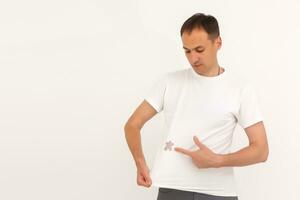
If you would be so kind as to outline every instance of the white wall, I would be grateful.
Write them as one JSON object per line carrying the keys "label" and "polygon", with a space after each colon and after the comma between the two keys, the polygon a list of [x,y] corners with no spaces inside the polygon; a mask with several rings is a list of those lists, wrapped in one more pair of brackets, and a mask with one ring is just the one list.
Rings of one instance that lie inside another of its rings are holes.
{"label": "white wall", "polygon": [[[220,65],[254,80],[259,95],[268,135],[270,151],[269,159],[266,163],[244,167],[235,168],[239,191],[240,200],[252,200],[281,199],[298,200],[300,196],[298,190],[300,177],[299,144],[299,130],[300,96],[298,87],[300,70],[299,54],[300,36],[299,18],[300,2],[295,0],[238,1],[196,0],[177,1],[139,0],[115,1],[71,1],[65,0],[39,1],[27,0],[0,1],[0,199],[11,200],[24,199],[29,200],[130,199],[154,200],[157,195],[157,188],[144,188],[136,186],[136,169],[124,137],[123,126],[130,115],[139,104],[153,82],[163,73],[179,69],[190,67],[183,53],[179,31],[183,22],[194,13],[201,12],[214,15],[219,21],[223,45],[219,55]],[[142,132],[143,148],[149,165],[152,165],[157,147],[161,140],[162,115],[159,114],[146,124]],[[246,136],[241,128],[236,128],[233,150],[237,150],[248,144]]]}

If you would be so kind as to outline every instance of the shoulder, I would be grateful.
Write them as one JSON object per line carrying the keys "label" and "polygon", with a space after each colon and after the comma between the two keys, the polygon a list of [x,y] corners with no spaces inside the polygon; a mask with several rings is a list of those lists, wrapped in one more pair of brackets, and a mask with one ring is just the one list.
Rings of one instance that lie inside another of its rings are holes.
{"label": "shoulder", "polygon": [[182,80],[186,77],[188,73],[188,69],[180,69],[178,70],[177,70],[166,72],[160,75],[157,79],[157,80],[161,80],[159,81],[167,83],[174,82],[178,82]]}
{"label": "shoulder", "polygon": [[226,85],[235,93],[239,96],[241,97],[245,95],[250,92],[250,93],[255,92],[256,88],[255,80],[242,73],[238,73],[234,71],[229,71],[231,72],[227,74]]}
{"label": "shoulder", "polygon": [[189,69],[188,68],[186,69],[180,69],[172,71],[165,73],[166,75],[173,78],[185,76],[187,74]]}
{"label": "shoulder", "polygon": [[241,89],[245,88],[249,86],[253,85],[254,81],[255,80],[251,79],[252,78],[243,73],[239,73],[233,70],[230,70],[227,75],[227,82],[233,87]]}

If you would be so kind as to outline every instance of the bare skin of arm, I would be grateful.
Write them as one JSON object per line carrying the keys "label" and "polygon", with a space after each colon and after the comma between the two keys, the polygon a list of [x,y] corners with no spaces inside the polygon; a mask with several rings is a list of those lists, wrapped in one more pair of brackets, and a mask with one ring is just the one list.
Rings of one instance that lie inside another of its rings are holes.
{"label": "bare skin of arm", "polygon": [[137,108],[130,117],[126,123],[124,127],[124,130],[127,143],[132,155],[136,165],[137,169],[137,184],[141,186],[150,187],[152,183],[151,177],[150,177],[149,173],[149,169],[147,165],[146,160],[143,153],[141,141],[141,134],[140,132],[145,123],[153,117],[157,112],[145,99]]}
{"label": "bare skin of arm", "polygon": [[263,121],[261,121],[244,129],[247,135],[249,141],[249,145],[235,152],[227,154],[219,154],[215,153],[201,142],[197,137],[193,138],[195,143],[199,148],[198,150],[192,151],[178,147],[175,148],[175,150],[186,155],[191,157],[193,161],[198,168],[208,168],[212,167],[215,168],[233,166],[231,167],[240,166],[244,166],[266,161],[269,153],[269,151],[266,133],[264,126]]}
{"label": "bare skin of arm", "polygon": [[[209,149],[196,138],[193,139],[200,149],[196,151],[191,151],[180,148],[175,148],[175,150],[191,157],[196,165],[200,168],[218,167],[235,166],[244,166],[266,161],[269,153],[267,138],[265,128],[262,121],[244,129],[247,135],[249,141],[249,145],[233,153],[225,154],[216,154]],[[124,128],[127,143],[135,161],[137,169],[137,184],[141,186],[150,187],[152,183],[152,181],[149,175],[149,170],[142,149],[140,132],[144,124],[154,116],[157,112],[145,99],[134,112],[128,120]]]}
{"label": "bare skin of arm", "polygon": [[247,135],[249,141],[249,145],[247,147],[243,148],[236,152],[228,154],[222,155],[220,160],[219,167],[232,166],[243,166],[250,165],[255,163],[264,162],[267,160],[269,152],[268,143],[264,124],[262,121],[244,129]]}

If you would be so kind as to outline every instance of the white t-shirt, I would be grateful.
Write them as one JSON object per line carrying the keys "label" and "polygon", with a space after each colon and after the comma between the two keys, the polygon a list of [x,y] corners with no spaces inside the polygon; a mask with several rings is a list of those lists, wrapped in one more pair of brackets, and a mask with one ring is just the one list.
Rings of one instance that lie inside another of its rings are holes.
{"label": "white t-shirt", "polygon": [[200,141],[216,153],[225,154],[230,153],[233,134],[237,122],[243,129],[264,119],[260,111],[258,100],[254,89],[248,81],[241,80],[229,73],[227,68],[224,72],[217,76],[210,77],[198,74],[190,66],[190,68],[167,73],[161,76],[148,92],[144,99],[154,107],[157,112],[163,111],[165,122],[165,130],[163,144],[159,148],[155,157],[154,164],[150,170],[150,174],[152,181],[152,186],[170,188],[221,196],[237,196],[233,167],[207,168],[197,168],[190,157],[174,150],[174,146],[194,150],[198,149],[193,140],[193,136],[196,135]]}

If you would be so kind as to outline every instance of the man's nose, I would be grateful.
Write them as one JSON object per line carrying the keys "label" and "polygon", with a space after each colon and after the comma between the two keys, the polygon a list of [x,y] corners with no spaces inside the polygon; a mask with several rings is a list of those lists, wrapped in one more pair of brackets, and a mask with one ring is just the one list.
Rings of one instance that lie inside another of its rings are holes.
{"label": "man's nose", "polygon": [[195,64],[199,62],[199,55],[198,57],[197,53],[193,52],[191,52],[191,57],[190,57],[193,64]]}

